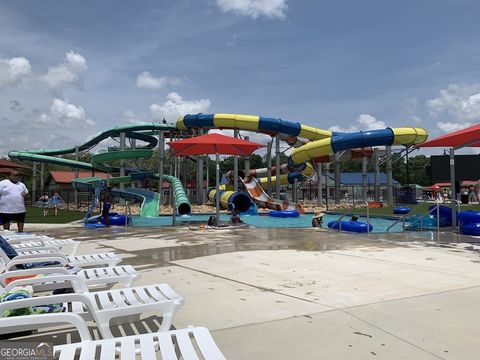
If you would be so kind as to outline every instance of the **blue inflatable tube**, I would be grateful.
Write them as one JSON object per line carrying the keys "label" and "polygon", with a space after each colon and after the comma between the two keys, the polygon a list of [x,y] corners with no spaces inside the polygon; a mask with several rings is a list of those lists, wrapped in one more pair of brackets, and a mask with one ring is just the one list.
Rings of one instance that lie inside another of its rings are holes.
{"label": "blue inflatable tube", "polygon": [[466,210],[468,211],[463,211],[458,213],[457,218],[458,220],[461,224],[480,223],[480,211]]}
{"label": "blue inflatable tube", "polygon": [[408,207],[397,207],[393,209],[393,213],[396,214],[407,214],[412,210]]}
{"label": "blue inflatable tube", "polygon": [[373,228],[374,227],[370,224],[364,222],[356,221],[340,221],[342,222],[334,221],[332,221],[328,223],[328,228],[336,230],[340,230],[340,223],[341,223],[341,230],[344,231],[363,233],[372,232]]}
{"label": "blue inflatable tube", "polygon": [[[125,226],[127,220],[127,216],[125,215],[114,213],[110,213],[109,215],[110,225]],[[100,222],[103,224],[105,224],[103,217],[100,217]]]}
{"label": "blue inflatable tube", "polygon": [[468,211],[463,211],[458,213],[458,219],[460,226],[460,233],[462,234],[474,236],[480,236],[480,211],[466,210]]}
{"label": "blue inflatable tube", "polygon": [[[452,209],[449,207],[443,205],[439,205],[439,215],[440,217],[445,219],[446,222],[442,225],[442,221],[440,225],[441,226],[451,226],[452,224]],[[437,208],[437,205],[433,205],[429,207],[430,213],[432,215],[436,217],[437,211],[436,206]]]}
{"label": "blue inflatable tube", "polygon": [[295,218],[300,216],[300,214],[298,211],[294,210],[290,211],[284,210],[273,210],[269,212],[269,216],[273,217],[284,218]]}
{"label": "blue inflatable tube", "polygon": [[480,223],[472,223],[468,224],[462,225],[460,227],[460,233],[466,235],[476,236],[480,236]]}

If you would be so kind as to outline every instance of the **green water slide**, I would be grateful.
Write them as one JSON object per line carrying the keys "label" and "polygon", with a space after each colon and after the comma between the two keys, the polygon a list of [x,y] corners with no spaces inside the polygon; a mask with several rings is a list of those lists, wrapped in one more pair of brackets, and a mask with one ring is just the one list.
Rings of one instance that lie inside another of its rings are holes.
{"label": "green water slide", "polygon": [[[8,155],[13,159],[49,163],[73,168],[93,171],[98,170],[108,172],[119,172],[119,167],[112,166],[106,163],[113,161],[132,159],[148,158],[152,156],[154,148],[158,142],[154,134],[159,131],[178,131],[174,124],[144,123],[132,125],[120,126],[102,132],[77,147],[73,147],[61,149],[47,149],[23,151],[10,151]],[[111,151],[94,155],[90,163],[61,158],[55,156],[75,153],[77,149],[81,151],[87,150],[96,145],[103,140],[113,136],[118,136],[123,132],[127,138],[145,141],[147,145],[136,149]],[[157,216],[159,212],[159,204],[160,194],[153,192],[142,192],[139,188],[132,191],[128,190],[114,190],[121,196],[142,199],[141,216]],[[190,203],[180,180],[172,176],[163,175],[163,179],[171,184],[175,197],[178,214],[188,214],[192,211]],[[96,177],[74,179],[73,186],[77,188],[96,186],[102,178]],[[113,184],[132,182],[135,173],[128,170],[126,171],[131,173],[126,176],[109,178],[108,183]],[[159,179],[159,174],[152,174],[155,178]]]}

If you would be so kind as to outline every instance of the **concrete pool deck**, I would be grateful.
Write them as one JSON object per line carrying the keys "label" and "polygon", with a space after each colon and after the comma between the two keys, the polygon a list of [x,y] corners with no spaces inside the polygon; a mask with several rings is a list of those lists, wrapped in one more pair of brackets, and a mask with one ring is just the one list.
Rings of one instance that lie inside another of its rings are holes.
{"label": "concrete pool deck", "polygon": [[227,359],[477,359],[480,334],[480,314],[477,307],[480,294],[480,243],[465,242],[471,239],[449,234],[429,235],[381,234],[367,236],[310,229],[283,229],[191,230],[187,227],[167,228],[118,228],[87,230],[79,225],[58,226],[29,224],[27,230],[60,238],[74,238],[82,241],[78,253],[114,251],[124,258],[123,264],[132,264],[143,273],[137,285],[164,281],[185,298],[186,304],[177,314],[174,324],[177,328],[193,325],[208,327]]}

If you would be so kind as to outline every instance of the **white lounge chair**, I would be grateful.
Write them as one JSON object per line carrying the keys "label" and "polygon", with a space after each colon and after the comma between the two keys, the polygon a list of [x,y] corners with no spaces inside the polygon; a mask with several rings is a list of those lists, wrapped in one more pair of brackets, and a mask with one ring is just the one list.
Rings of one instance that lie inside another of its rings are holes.
{"label": "white lounge chair", "polygon": [[[81,315],[86,321],[94,321],[104,339],[113,338],[110,328],[110,322],[114,319],[117,324],[129,322],[132,316],[138,316],[146,312],[154,312],[162,316],[162,322],[159,331],[166,331],[170,329],[176,312],[184,303],[184,298],[177,294],[166,284],[159,284],[102,291],[90,293],[84,281],[75,275],[53,275],[45,277],[15,280],[5,287],[4,291],[11,291],[14,287],[40,284],[55,281],[69,282],[74,290],[74,293],[19,299],[0,303],[0,316],[3,316],[5,310],[11,310],[39,306],[45,306],[62,302],[66,313]],[[5,334],[5,330],[0,327],[0,332]],[[41,317],[42,315],[31,315]],[[130,316],[129,320],[124,319]]]}
{"label": "white lounge chair", "polygon": [[[129,265],[83,269],[74,274],[84,280],[89,290],[102,289],[118,283],[125,287],[129,287],[142,276],[137,272],[133,266]],[[45,276],[57,274],[58,275],[68,275],[70,274],[65,267],[41,267],[36,268],[17,270],[11,270],[0,274],[0,294],[4,293],[4,288],[7,284],[7,279],[18,278],[34,275],[40,275]],[[48,291],[66,287],[64,282],[53,282],[34,286],[35,292]]]}
{"label": "white lounge chair", "polygon": [[[25,240],[7,240],[15,249],[26,250],[33,247],[54,247],[60,251],[65,253],[69,256],[74,256],[79,246],[80,242],[69,239],[48,240],[40,239],[32,239],[27,241]],[[64,250],[68,248],[68,251]]]}
{"label": "white lounge chair", "polygon": [[[18,254],[14,259],[30,260],[30,262],[39,262],[35,259],[39,257],[52,256],[62,258],[68,263],[73,266],[84,267],[100,266],[104,265],[109,266],[114,266],[121,262],[121,258],[113,252],[81,255],[71,256],[66,256],[52,247],[45,247],[43,248],[31,248],[28,250],[16,250]],[[10,259],[0,247],[0,256],[6,263]]]}
{"label": "white lounge chair", "polygon": [[5,239],[11,244],[32,244],[29,246],[53,246],[58,248],[61,250],[66,247],[70,248],[68,255],[73,256],[76,252],[80,243],[81,242],[71,239],[57,239],[47,236],[43,235],[27,234],[23,235],[17,234],[4,234],[0,233],[0,235]]}
{"label": "white lounge chair", "polygon": [[128,336],[118,338],[92,341],[87,327],[82,318],[74,314],[45,314],[40,316],[20,316],[12,318],[0,318],[0,327],[10,332],[17,332],[19,328],[37,329],[41,324],[50,326],[67,323],[74,326],[80,335],[81,342],[63,345],[54,346],[53,353],[55,359],[70,360],[79,358],[83,360],[113,360],[118,358],[120,353],[123,360],[145,359],[149,360],[159,358],[166,360],[176,360],[180,359],[189,360],[197,359],[214,360],[227,360],[216,344],[209,331],[203,327],[193,327],[156,333]]}

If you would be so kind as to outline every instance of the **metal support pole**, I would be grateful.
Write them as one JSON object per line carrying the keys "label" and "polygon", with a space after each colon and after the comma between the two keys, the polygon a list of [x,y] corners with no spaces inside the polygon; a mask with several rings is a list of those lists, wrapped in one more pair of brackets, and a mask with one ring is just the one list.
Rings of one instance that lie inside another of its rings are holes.
{"label": "metal support pole", "polygon": [[275,198],[280,201],[280,171],[280,156],[281,152],[280,145],[280,139],[278,135],[275,138],[276,151],[275,156],[276,154],[275,177],[276,180],[275,185],[275,190],[276,194]]}
{"label": "metal support pole", "polygon": [[380,201],[380,194],[379,175],[379,152],[378,148],[375,148],[373,153],[374,159],[374,191],[375,201]]}
{"label": "metal support pole", "polygon": [[328,211],[328,199],[329,195],[328,182],[329,178],[328,174],[330,166],[330,163],[326,163],[328,164],[325,164],[325,188],[326,196],[325,203],[326,211]]}
{"label": "metal support pole", "polygon": [[337,151],[334,155],[334,161],[335,181],[335,204],[340,204],[341,194],[341,187],[340,166],[340,155]]}
{"label": "metal support pole", "polygon": [[[77,211],[79,208],[79,194],[78,190],[75,189],[74,196],[74,200]],[[80,158],[79,153],[79,148],[77,145],[75,148],[75,160],[78,162]],[[79,176],[79,170],[77,169],[75,169],[75,178],[78,178]]]}
{"label": "metal support pole", "polygon": [[216,192],[215,196],[216,202],[216,224],[217,228],[219,224],[220,208],[220,195],[219,190],[220,176],[220,172],[219,155],[217,152],[216,157]]}
{"label": "metal support pole", "polygon": [[[188,181],[188,160],[185,156],[180,159],[181,163],[181,167],[183,175],[183,185],[185,190],[188,191],[187,189]],[[188,192],[187,193],[188,195]]]}
{"label": "metal support pole", "polygon": [[365,155],[362,159],[362,199],[363,201],[367,201],[367,184],[368,180],[367,175],[367,158]]}
{"label": "metal support pole", "polygon": [[267,143],[267,187],[267,192],[268,196],[271,196],[272,194],[272,182],[271,163],[271,153],[273,141],[271,141]]}
{"label": "metal support pole", "polygon": [[294,179],[293,188],[293,197],[292,199],[294,203],[298,203],[298,198],[297,194],[298,186],[298,178],[296,178]]}
{"label": "metal support pole", "polygon": [[[126,140],[126,135],[123,131],[121,134],[120,132],[120,150],[125,150]],[[120,175],[121,177],[125,176],[125,160],[121,159],[120,162]],[[124,189],[124,183],[120,183],[120,189]]]}
{"label": "metal support pole", "polygon": [[207,195],[209,188],[210,180],[209,182],[210,173],[209,168],[210,160],[209,156],[206,156],[205,158],[206,170],[206,191],[203,192],[202,204],[205,204],[207,201]]}
{"label": "metal support pole", "polygon": [[[136,148],[136,140],[134,139],[129,139],[130,144],[130,148],[131,150],[135,150]],[[130,181],[130,187],[134,188],[138,187],[137,181]],[[138,163],[139,160],[135,160],[134,159],[133,164],[137,169],[139,168]]]}
{"label": "metal support pole", "polygon": [[319,207],[323,205],[322,188],[322,183],[323,179],[322,174],[322,165],[319,161],[317,164],[316,162],[317,178],[317,206],[319,206]]}
{"label": "metal support pole", "polygon": [[34,205],[37,199],[37,192],[36,188],[37,178],[37,162],[33,162],[32,167],[32,192],[31,190],[32,196],[32,206]]}
{"label": "metal support pole", "polygon": [[[202,156],[197,156],[197,171],[196,175],[197,193],[197,204],[199,205],[205,203],[203,202],[204,184],[204,170],[203,166],[204,160],[203,154]],[[199,129],[199,136],[203,135],[203,129]]]}
{"label": "metal support pole", "polygon": [[42,163],[40,163],[40,193],[43,195],[45,193],[44,178],[45,165],[42,161]]}
{"label": "metal support pole", "polygon": [[392,151],[391,146],[386,146],[386,154],[387,158],[386,162],[387,184],[387,201],[390,206],[393,206],[394,201],[393,200],[393,186],[392,165]]}
{"label": "metal support pole", "polygon": [[[234,191],[238,191],[238,163],[239,157],[235,155],[233,161],[233,166],[234,166],[233,170],[234,176],[234,181],[233,185],[234,187]],[[234,132],[234,138],[238,138],[239,132],[239,131],[235,129]]]}
{"label": "metal support pole", "polygon": [[457,222],[456,205],[457,194],[455,174],[455,161],[454,148],[450,148],[450,173],[451,189],[451,193],[452,221],[452,226],[455,230]]}
{"label": "metal support pole", "polygon": [[[247,177],[249,176],[250,168],[250,157],[248,156],[246,156],[244,162],[245,176]],[[247,141],[249,141],[249,137],[247,136],[246,135],[244,139]]]}
{"label": "metal support pole", "polygon": [[163,131],[159,131],[159,138],[158,147],[159,155],[158,174],[159,174],[158,185],[159,201],[160,207],[163,203],[163,181],[164,167],[165,145],[165,140]]}

